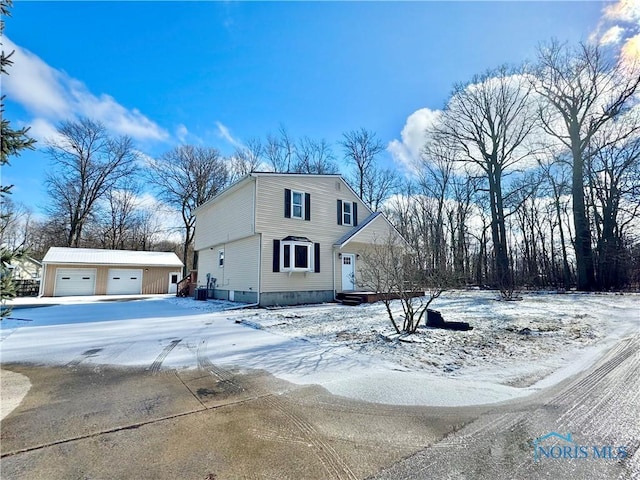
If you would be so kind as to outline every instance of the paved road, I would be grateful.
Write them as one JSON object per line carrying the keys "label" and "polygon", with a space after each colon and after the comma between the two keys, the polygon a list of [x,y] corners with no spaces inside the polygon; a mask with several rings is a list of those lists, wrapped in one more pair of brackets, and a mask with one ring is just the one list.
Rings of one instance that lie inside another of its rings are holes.
{"label": "paved road", "polygon": [[[21,405],[0,423],[0,475],[2,479],[235,479],[239,478],[262,479],[526,479],[530,478],[621,479],[640,478],[640,404],[640,335],[623,340],[599,363],[576,378],[520,402],[488,407],[464,408],[393,407],[362,403],[333,396],[318,387],[296,387],[262,372],[223,369],[209,361],[206,341],[189,346],[197,358],[198,369],[174,371],[162,368],[163,361],[176,346],[175,341],[167,341],[159,356],[145,369],[118,369],[84,364],[95,352],[87,351],[62,368],[6,364],[2,367],[28,376],[33,386]],[[535,462],[533,440],[551,432],[572,435],[572,445],[553,436],[541,442],[542,448],[577,447],[625,447],[626,459],[592,458],[543,458]]]}
{"label": "paved road", "polygon": [[[396,464],[371,478],[376,480],[389,479],[533,479],[591,479],[614,480],[640,479],[640,334],[623,340],[595,366],[567,384],[518,403],[500,407],[486,413],[477,420],[409,458]],[[554,431],[565,438],[570,432],[571,442],[553,435],[538,442],[538,459],[535,460],[536,440]]]}

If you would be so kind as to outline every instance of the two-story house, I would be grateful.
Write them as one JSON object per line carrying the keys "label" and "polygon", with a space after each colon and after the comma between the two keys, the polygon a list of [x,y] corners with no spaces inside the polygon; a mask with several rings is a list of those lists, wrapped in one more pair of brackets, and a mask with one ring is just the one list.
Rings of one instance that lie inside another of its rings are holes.
{"label": "two-story house", "polygon": [[369,245],[399,234],[382,214],[372,212],[339,175],[280,174],[276,173],[252,173],[242,178],[196,210],[195,249],[197,253],[198,286],[214,288],[214,298],[260,304],[264,306],[315,303],[333,301],[337,293],[356,290],[358,283],[358,265],[360,253]]}

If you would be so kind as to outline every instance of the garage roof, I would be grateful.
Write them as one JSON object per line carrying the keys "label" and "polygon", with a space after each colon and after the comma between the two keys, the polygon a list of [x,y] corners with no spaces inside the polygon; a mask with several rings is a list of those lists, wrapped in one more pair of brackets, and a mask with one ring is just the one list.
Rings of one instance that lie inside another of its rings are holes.
{"label": "garage roof", "polygon": [[157,252],[141,251],[94,249],[81,248],[51,247],[41,263],[71,264],[112,265],[160,266],[169,266],[182,267],[183,264],[174,252]]}

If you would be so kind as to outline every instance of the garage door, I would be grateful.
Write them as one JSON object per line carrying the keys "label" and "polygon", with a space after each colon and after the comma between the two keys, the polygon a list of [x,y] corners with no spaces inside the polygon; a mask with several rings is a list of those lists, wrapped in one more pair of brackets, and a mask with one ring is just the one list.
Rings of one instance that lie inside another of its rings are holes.
{"label": "garage door", "polygon": [[54,296],[94,295],[95,291],[96,270],[92,269],[56,269],[56,279],[54,292]]}
{"label": "garage door", "polygon": [[109,273],[107,285],[107,295],[113,295],[140,294],[142,290],[142,270],[136,269],[109,269]]}

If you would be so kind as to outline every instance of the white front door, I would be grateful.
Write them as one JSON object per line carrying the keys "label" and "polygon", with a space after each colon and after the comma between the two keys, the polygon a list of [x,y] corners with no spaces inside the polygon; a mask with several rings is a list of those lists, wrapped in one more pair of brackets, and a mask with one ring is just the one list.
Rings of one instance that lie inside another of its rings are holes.
{"label": "white front door", "polygon": [[171,272],[169,275],[169,282],[168,293],[171,294],[176,294],[177,292],[177,286],[180,279],[180,273],[178,272]]}
{"label": "white front door", "polygon": [[342,290],[345,291],[355,290],[355,254],[346,254],[342,253]]}

